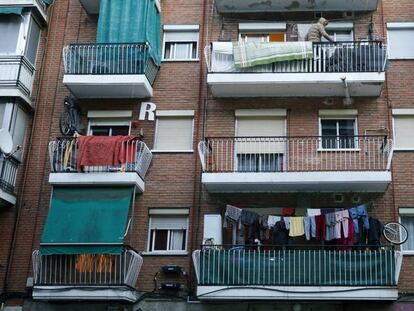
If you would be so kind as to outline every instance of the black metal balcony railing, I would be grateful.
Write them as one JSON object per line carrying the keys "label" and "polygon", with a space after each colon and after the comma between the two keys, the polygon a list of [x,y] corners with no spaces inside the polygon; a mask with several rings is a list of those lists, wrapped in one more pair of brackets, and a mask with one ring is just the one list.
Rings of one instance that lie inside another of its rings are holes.
{"label": "black metal balcony railing", "polygon": [[25,56],[0,56],[0,86],[11,87],[16,87],[20,89],[25,95],[30,96],[32,89],[33,82],[35,69],[31,63],[27,60]]}
{"label": "black metal balcony railing", "polygon": [[158,71],[158,67],[151,56],[151,47],[146,43],[113,43],[109,44],[99,43],[86,43],[84,44],[71,44],[65,47],[63,51],[64,60],[65,74],[72,75],[122,75],[145,74],[149,82],[153,84]]}
{"label": "black metal balcony railing", "polygon": [[313,56],[311,59],[287,61],[278,62],[270,64],[241,69],[236,69],[234,65],[234,60],[231,48],[231,43],[226,43],[230,49],[224,53],[222,49],[215,49],[214,45],[206,47],[205,53],[210,73],[277,73],[325,73],[378,72],[385,72],[387,65],[387,54],[385,45],[379,41],[361,41],[359,42],[336,42],[332,43],[328,42],[313,43]]}
{"label": "black metal balcony railing", "polygon": [[[126,157],[125,162],[117,166],[88,166],[82,167],[82,172],[85,173],[110,172],[136,172],[144,180],[152,159],[152,154],[146,144],[138,139],[135,139],[124,143]],[[57,139],[49,143],[49,158],[52,172],[63,173],[68,173],[79,172],[78,167],[79,144],[77,138],[57,138]],[[107,150],[100,150],[104,153]]]}
{"label": "black metal balcony railing", "polygon": [[121,286],[135,287],[142,264],[143,260],[138,253],[131,249],[124,249],[122,253],[118,255],[95,255],[91,254],[75,255],[42,255],[39,250],[35,250],[32,255],[34,278],[34,286],[89,286],[98,287]]}
{"label": "black metal balcony railing", "polygon": [[14,194],[14,189],[16,180],[17,170],[19,165],[19,161],[12,157],[7,157],[2,153],[0,151],[0,189],[1,189],[11,194]]}
{"label": "black metal balcony railing", "polygon": [[230,137],[208,138],[199,143],[198,150],[204,172],[297,172],[333,171],[385,171],[390,169],[393,152],[392,140],[384,136],[327,136],[321,137]]}
{"label": "black metal balcony railing", "polygon": [[204,286],[328,286],[396,286],[396,268],[395,253],[392,247],[376,247],[372,250],[361,246],[355,247],[345,246],[343,250],[337,250],[338,246],[310,247],[296,246],[277,247],[265,246],[260,249],[256,246],[249,247],[243,246],[230,248],[220,245],[218,246],[207,246],[201,250],[194,251],[193,260],[199,285]]}

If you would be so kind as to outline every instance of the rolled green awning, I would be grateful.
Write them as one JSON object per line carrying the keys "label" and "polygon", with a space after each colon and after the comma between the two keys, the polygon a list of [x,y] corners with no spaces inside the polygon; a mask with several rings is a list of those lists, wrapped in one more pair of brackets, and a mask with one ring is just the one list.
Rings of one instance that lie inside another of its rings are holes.
{"label": "rolled green awning", "polygon": [[0,7],[0,14],[10,14],[21,15],[23,10],[23,7],[16,7],[12,6],[14,7]]}
{"label": "rolled green awning", "polygon": [[40,249],[41,253],[46,255],[57,254],[120,254],[122,251],[124,238],[128,217],[128,213],[133,193],[133,187],[118,187],[108,188],[104,187],[66,188],[54,188],[49,211],[40,244]]}

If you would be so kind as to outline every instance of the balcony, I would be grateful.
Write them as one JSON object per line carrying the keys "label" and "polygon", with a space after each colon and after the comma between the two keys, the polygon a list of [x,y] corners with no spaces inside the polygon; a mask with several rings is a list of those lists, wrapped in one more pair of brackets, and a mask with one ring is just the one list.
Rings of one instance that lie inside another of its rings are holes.
{"label": "balcony", "polygon": [[385,192],[391,180],[390,167],[393,153],[392,141],[382,136],[328,137],[244,137],[208,138],[199,144],[198,148],[203,170],[202,177],[202,182],[209,192],[275,192],[279,193],[288,192]]}
{"label": "balcony", "polygon": [[79,98],[142,98],[151,97],[153,93],[152,85],[158,72],[158,68],[151,56],[151,48],[147,43],[129,44],[107,44],[91,43],[89,44],[72,44],[64,48],[64,62],[65,72],[63,82],[74,95]]}
{"label": "balcony", "polygon": [[4,56],[0,56],[0,97],[18,97],[20,98],[30,105],[32,104],[31,99],[32,86],[33,84],[35,70],[32,64],[23,56],[6,56],[2,55]]}
{"label": "balcony", "polygon": [[2,153],[0,151],[0,206],[5,205],[7,206],[16,204],[16,196],[14,190],[16,180],[17,170],[19,165],[19,161],[12,157],[7,157]]}
{"label": "balcony", "polygon": [[[81,4],[85,10],[88,14],[99,14],[100,2],[100,0],[79,0]],[[157,5],[158,11],[161,11],[160,1],[158,0],[154,0],[156,7]]]}
{"label": "balcony", "polygon": [[383,43],[376,42],[353,42],[313,43],[313,55],[311,59],[284,61],[241,69],[235,69],[232,42],[214,42],[211,47],[206,48],[206,52],[209,71],[207,78],[207,82],[214,97],[347,97],[377,97],[381,94],[382,86],[385,81],[385,72],[387,64],[386,50]]}
{"label": "balcony", "polygon": [[268,1],[246,0],[216,0],[216,6],[218,13],[238,13],[283,12],[335,12],[348,11],[352,12],[367,11],[376,11],[378,4],[378,0],[367,0],[363,1],[355,0],[332,0],[328,1],[320,0],[313,1],[303,0],[272,0]]}
{"label": "balcony", "polygon": [[48,5],[44,2],[41,0],[0,0],[0,7],[4,6],[7,7],[24,7],[31,8],[36,16],[40,19],[38,20],[42,22],[46,25],[48,20],[47,15]]}
{"label": "balcony", "polygon": [[284,248],[267,246],[262,248],[241,246],[230,248],[222,246],[204,246],[204,249],[193,251],[193,261],[197,278],[197,296],[201,300],[321,300],[394,300],[398,298],[397,284],[402,261],[402,255],[389,247],[378,247],[374,248],[360,247],[350,247],[346,250],[337,250],[337,246],[333,247],[324,246],[302,247],[288,246]]}
{"label": "balcony", "polygon": [[34,281],[33,294],[33,299],[40,300],[119,300],[132,302],[136,301],[136,284],[143,260],[141,256],[132,249],[126,248],[118,255],[95,255],[91,254],[67,255],[42,255],[39,250],[35,250],[32,256]]}
{"label": "balcony", "polygon": [[[123,162],[118,165],[105,166],[97,165],[80,166],[79,159],[80,150],[78,138],[59,138],[49,143],[49,156],[51,169],[51,173],[49,177],[49,182],[53,185],[111,185],[126,186],[131,185],[136,187],[137,192],[141,193],[144,192],[145,186],[144,180],[152,159],[152,154],[145,143],[136,139],[125,142],[123,147],[127,156],[125,158]],[[103,153],[109,152],[103,148],[99,151]]]}

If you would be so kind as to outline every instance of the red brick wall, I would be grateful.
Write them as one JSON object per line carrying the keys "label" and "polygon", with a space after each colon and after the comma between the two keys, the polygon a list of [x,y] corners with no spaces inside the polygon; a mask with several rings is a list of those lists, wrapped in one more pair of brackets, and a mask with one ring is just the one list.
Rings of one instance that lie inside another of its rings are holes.
{"label": "red brick wall", "polygon": [[[49,205],[51,187],[48,183],[49,167],[47,152],[47,142],[59,135],[58,120],[63,108],[63,98],[70,93],[62,83],[63,75],[62,48],[69,43],[94,41],[96,30],[97,16],[88,16],[77,0],[60,0],[55,2],[48,30],[48,37],[41,79],[36,82],[39,92],[27,168],[27,175],[21,187],[22,196],[18,204],[21,214],[11,270],[10,290],[23,290],[27,276],[32,275],[30,259],[32,250],[38,247]],[[148,209],[153,208],[190,208],[190,251],[201,243],[203,228],[203,213],[222,213],[226,203],[276,205],[295,206],[297,198],[294,194],[238,195],[211,195],[200,186],[200,167],[196,146],[201,137],[202,123],[199,124],[199,137],[194,137],[194,153],[180,154],[155,154],[146,181],[146,192],[135,199],[135,221],[133,230],[129,236],[131,245],[139,251],[146,251],[148,231]],[[196,120],[205,121],[206,136],[234,136],[234,109],[261,108],[288,108],[288,135],[318,135],[318,109],[344,109],[340,98],[332,106],[326,107],[321,99],[288,98],[213,99],[204,82],[201,90],[202,94],[201,109],[199,111],[199,87],[200,79],[205,82],[206,71],[200,72],[200,62],[163,62],[154,85],[154,97],[150,100],[157,104],[157,110],[176,109],[191,109],[196,111]],[[376,99],[355,99],[355,104],[351,108],[358,110],[358,129],[360,135],[364,135],[366,130],[384,127],[391,131],[389,107],[414,107],[414,90],[412,82],[413,61],[392,61],[387,76],[387,86],[382,96]],[[204,36],[206,43],[217,40],[220,34],[222,20],[225,24],[226,34],[236,40],[238,20],[246,17],[234,16],[220,17],[211,6],[212,0],[170,0],[162,2],[162,24],[202,24],[203,3],[208,16]],[[374,203],[370,213],[385,221],[395,219],[397,206],[414,206],[414,174],[406,167],[413,167],[414,157],[409,153],[397,153],[394,158],[394,182],[383,195],[361,195],[363,199]],[[177,264],[183,266],[186,271],[192,273],[191,256],[145,256],[138,283],[139,290],[153,290],[153,277],[163,264]],[[141,100],[81,100],[82,114],[92,109],[133,109],[133,119],[137,120]],[[413,1],[403,0],[396,1],[384,0],[384,21],[414,21]],[[14,209],[0,214],[0,235],[5,237],[5,243],[0,244],[0,263],[4,263],[7,256],[11,232],[3,228],[3,224],[8,228],[12,226]],[[403,270],[401,274],[400,289],[414,291],[412,283],[413,259],[405,256]],[[153,121],[139,121],[138,127],[132,131],[136,134],[142,126],[145,136],[145,142],[152,148],[155,126]],[[365,14],[355,19],[355,38],[366,37],[370,15]],[[381,38],[385,36],[381,6],[373,16],[375,36]],[[325,206],[333,203],[331,195],[313,194],[311,198],[313,206]],[[5,269],[0,268],[0,281]],[[201,58],[204,46],[199,46]]]}

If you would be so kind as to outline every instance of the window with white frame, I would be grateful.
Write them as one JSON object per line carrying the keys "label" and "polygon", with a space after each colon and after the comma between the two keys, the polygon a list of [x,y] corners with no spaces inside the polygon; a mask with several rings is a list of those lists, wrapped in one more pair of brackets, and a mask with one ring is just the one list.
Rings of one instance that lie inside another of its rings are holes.
{"label": "window with white frame", "polygon": [[407,229],[408,233],[408,237],[407,241],[403,244],[401,245],[403,253],[404,252],[406,252],[414,254],[414,208],[400,208],[400,221],[403,226]]}
{"label": "window with white frame", "polygon": [[393,109],[392,113],[393,113],[394,140],[395,147],[398,151],[398,149],[414,150],[414,141],[413,137],[414,129],[414,109]]}
{"label": "window with white frame", "polygon": [[9,132],[12,137],[13,141],[13,157],[21,161],[23,153],[23,149],[25,141],[26,132],[29,120],[29,117],[26,111],[16,102],[10,102],[6,100],[0,100],[0,128],[4,128]]}
{"label": "window with white frame", "polygon": [[338,113],[338,115],[334,115],[328,111],[320,111],[320,121],[319,128],[320,126],[321,146],[319,146],[323,149],[354,149],[358,148],[357,129],[357,125],[356,112],[352,111],[343,111],[342,115],[337,111],[333,111],[333,113]]}
{"label": "window with white frame", "polygon": [[388,41],[389,59],[414,59],[414,22],[400,22],[396,23],[387,23],[388,35]]}
{"label": "window with white frame", "polygon": [[89,111],[88,114],[89,125],[88,126],[88,135],[95,136],[125,136],[129,135],[130,131],[130,125],[131,121],[132,113],[131,111]]}
{"label": "window with white frame", "polygon": [[283,170],[283,164],[286,145],[284,138],[285,132],[285,128],[286,110],[282,109],[240,109],[236,111],[236,131],[235,150],[237,167],[237,171],[242,172],[275,172]]}
{"label": "window with white frame", "polygon": [[187,249],[188,215],[178,215],[174,214],[168,215],[150,215],[149,226],[148,249],[149,252],[158,252],[162,253],[166,252],[171,253],[180,253],[186,252]]}
{"label": "window with white frame", "polygon": [[286,38],[285,34],[286,30],[286,23],[239,23],[239,40],[249,42],[284,42]]}
{"label": "window with white frame", "polygon": [[164,35],[163,56],[163,60],[173,60],[177,61],[184,60],[198,60],[199,25],[164,25]]}
{"label": "window with white frame", "polygon": [[193,124],[194,112],[193,110],[179,111],[168,111],[166,110],[162,111],[158,110],[156,113],[156,129],[154,145],[154,151],[167,151],[174,152],[193,151]]}
{"label": "window with white frame", "polygon": [[40,27],[30,13],[27,13],[22,15],[10,14],[0,14],[0,31],[3,37],[0,41],[0,55],[25,55],[32,65],[35,65],[36,58],[40,37],[41,28]]}

